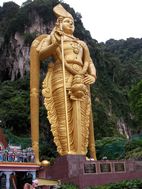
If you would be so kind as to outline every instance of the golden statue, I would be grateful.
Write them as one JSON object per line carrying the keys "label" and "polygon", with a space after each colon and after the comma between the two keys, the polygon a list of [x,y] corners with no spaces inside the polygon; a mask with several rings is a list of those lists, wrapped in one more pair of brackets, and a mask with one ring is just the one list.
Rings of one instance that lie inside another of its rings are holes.
{"label": "golden statue", "polygon": [[96,159],[96,154],[94,145],[94,136],[92,116],[90,92],[90,84],[94,83],[96,79],[96,70],[94,65],[90,56],[89,50],[86,43],[73,36],[74,29],[74,20],[71,14],[64,9],[60,3],[53,10],[57,18],[55,26],[50,35],[45,34],[38,37],[33,41],[30,54],[31,64],[31,76],[30,80],[31,88],[31,119],[32,141],[33,149],[35,153],[35,162],[39,164],[39,126],[39,79],[40,61],[41,61],[51,56],[53,61],[48,64],[48,72],[43,82],[43,86],[42,93],[44,97],[44,103],[47,110],[47,114],[51,127],[58,153],[63,156],[69,154],[82,155],[86,155],[88,146],[91,153],[92,158]]}

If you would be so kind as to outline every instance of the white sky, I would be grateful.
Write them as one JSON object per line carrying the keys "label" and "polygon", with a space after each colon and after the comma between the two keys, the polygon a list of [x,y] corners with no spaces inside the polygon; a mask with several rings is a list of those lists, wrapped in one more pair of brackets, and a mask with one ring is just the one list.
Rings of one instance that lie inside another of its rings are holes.
{"label": "white sky", "polygon": [[[93,38],[100,42],[108,40],[111,38],[118,40],[121,39],[125,39],[131,37],[138,38],[142,38],[142,20],[141,22],[142,16],[142,0],[64,0],[64,2],[68,3],[75,11],[81,13],[82,17],[82,21],[86,29],[89,30]],[[26,1],[24,0],[12,0],[15,2],[20,5],[24,2]],[[9,1],[11,0],[0,0],[0,6],[2,6],[4,1],[5,2]]]}

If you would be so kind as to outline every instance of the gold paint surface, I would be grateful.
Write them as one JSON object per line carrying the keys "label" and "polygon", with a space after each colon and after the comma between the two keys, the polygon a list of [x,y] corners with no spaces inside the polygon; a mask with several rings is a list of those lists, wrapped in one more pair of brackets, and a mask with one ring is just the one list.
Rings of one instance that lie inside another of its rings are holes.
{"label": "gold paint surface", "polygon": [[[57,17],[57,21],[50,35],[43,34],[35,39],[32,44],[30,54],[31,67],[30,71],[31,101],[31,128],[33,145],[33,149],[35,153],[35,161],[39,163],[39,91],[40,61],[52,56],[54,61],[48,64],[48,71],[44,80],[43,83],[42,93],[44,97],[44,104],[47,110],[47,116],[51,125],[51,130],[54,137],[54,141],[57,147],[57,150],[60,155],[74,154],[79,155],[86,155],[88,146],[89,146],[92,158],[96,159],[96,156],[94,140],[93,121],[91,116],[92,112],[91,108],[90,89],[89,91],[90,85],[94,83],[96,79],[96,70],[93,62],[90,56],[89,50],[85,42],[73,36],[74,28],[74,20],[63,7],[59,6],[59,12],[58,10],[58,5],[53,9]],[[60,10],[64,10],[62,15]]]}

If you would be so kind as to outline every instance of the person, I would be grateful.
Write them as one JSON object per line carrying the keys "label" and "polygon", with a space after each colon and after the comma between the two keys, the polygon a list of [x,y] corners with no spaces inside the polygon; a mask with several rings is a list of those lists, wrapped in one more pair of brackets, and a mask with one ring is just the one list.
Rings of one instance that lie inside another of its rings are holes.
{"label": "person", "polygon": [[32,184],[26,183],[25,184],[23,189],[36,189],[38,186],[38,180],[36,179],[32,181]]}
{"label": "person", "polygon": [[37,101],[38,96],[39,80],[35,79],[35,75],[39,75],[39,61],[43,60],[51,56],[51,61],[48,65],[48,71],[46,76],[43,82],[43,86],[42,93],[44,97],[44,103],[48,113],[48,118],[51,124],[51,130],[53,134],[55,143],[57,147],[57,150],[60,155],[66,155],[70,154],[79,155],[86,155],[89,143],[90,133],[89,134],[90,128],[91,106],[90,91],[89,89],[90,85],[94,83],[96,79],[96,70],[93,62],[90,56],[89,50],[85,42],[77,38],[73,35],[75,28],[74,24],[74,20],[71,14],[65,10],[61,4],[58,4],[53,10],[57,18],[56,24],[52,31],[50,35],[42,35],[38,37],[33,41],[31,49],[31,113],[32,117],[31,121],[33,134],[33,148],[36,153],[35,157],[39,158],[37,154],[37,150],[38,146],[37,138],[38,134],[35,131],[35,125],[38,125],[38,117],[36,120],[36,114],[39,111],[34,109],[39,107]]}

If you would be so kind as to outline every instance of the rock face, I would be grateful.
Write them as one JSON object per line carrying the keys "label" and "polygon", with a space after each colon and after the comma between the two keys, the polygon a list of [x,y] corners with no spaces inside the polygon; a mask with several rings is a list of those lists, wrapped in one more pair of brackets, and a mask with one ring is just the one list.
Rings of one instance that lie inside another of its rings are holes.
{"label": "rock face", "polygon": [[33,39],[37,36],[41,34],[46,33],[51,30],[53,23],[51,23],[47,25],[43,24],[43,21],[35,12],[34,15],[35,18],[33,22],[30,27],[25,27],[25,29],[23,33],[16,32],[13,37],[12,35],[9,42],[9,43],[5,45],[5,42],[3,37],[0,38],[0,46],[1,50],[0,55],[1,55],[0,64],[0,71],[1,73],[0,80],[4,80],[7,78],[13,81],[18,78],[23,78],[26,72],[29,72],[29,58],[30,46]]}
{"label": "rock face", "polygon": [[131,132],[123,118],[121,117],[122,118],[118,119],[117,123],[117,127],[119,132],[122,136],[125,136],[128,140],[130,138],[131,134]]}
{"label": "rock face", "polygon": [[11,49],[9,49],[10,53],[13,53],[14,56],[10,55],[11,59],[11,63],[12,67],[11,66],[10,76],[11,80],[15,80],[16,79],[18,75],[22,78],[24,77],[25,72],[29,71],[29,46],[24,43],[24,39],[23,35],[19,34],[20,33],[15,33],[15,35],[13,39],[11,39]]}

